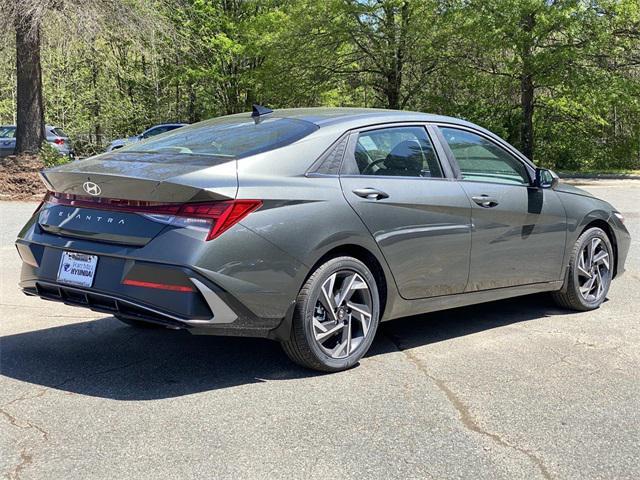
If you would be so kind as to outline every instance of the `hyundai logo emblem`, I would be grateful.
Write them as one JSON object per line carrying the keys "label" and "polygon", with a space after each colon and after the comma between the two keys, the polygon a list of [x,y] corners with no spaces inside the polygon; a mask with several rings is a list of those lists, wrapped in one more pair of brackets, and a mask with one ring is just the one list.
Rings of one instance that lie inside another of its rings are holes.
{"label": "hyundai logo emblem", "polygon": [[83,184],[83,189],[89,194],[93,196],[97,196],[101,194],[101,188],[96,183],[89,181],[88,181]]}

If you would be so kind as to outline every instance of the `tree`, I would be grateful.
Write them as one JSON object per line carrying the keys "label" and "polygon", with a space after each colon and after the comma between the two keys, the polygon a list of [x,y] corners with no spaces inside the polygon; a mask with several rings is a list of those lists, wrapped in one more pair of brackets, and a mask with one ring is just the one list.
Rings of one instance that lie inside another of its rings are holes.
{"label": "tree", "polygon": [[[25,25],[39,25],[40,55],[30,62],[41,67],[45,121],[65,128],[83,155],[102,151],[104,140],[136,134],[155,123],[201,119],[248,110],[254,101],[278,108],[315,105],[385,107],[418,110],[465,118],[493,130],[546,166],[563,169],[640,168],[640,4],[633,0],[298,0],[18,0],[31,14]],[[0,22],[10,19],[0,30],[0,51],[8,61],[0,63],[0,123],[15,122],[17,59],[36,46],[13,53],[18,39],[15,23],[17,0],[0,2]],[[32,73],[21,76],[20,85],[39,79]],[[32,126],[41,122],[29,120],[23,123]]]}
{"label": "tree", "polygon": [[[44,138],[44,116],[42,86],[42,75],[40,61],[41,33],[41,23],[40,12],[27,2],[16,1],[11,10],[15,33],[16,56],[17,102],[16,123],[17,127],[16,136],[16,151],[20,153],[37,153]],[[6,5],[0,14],[7,14],[10,6]]]}
{"label": "tree", "polygon": [[284,61],[290,70],[294,70],[306,79],[305,85],[312,84],[330,86],[342,81],[351,87],[358,86],[374,92],[364,103],[394,109],[402,109],[408,107],[428,76],[439,66],[441,58],[438,45],[444,32],[438,13],[437,2],[428,0],[331,0],[324,2],[305,0],[294,5],[289,15],[290,23],[281,39],[280,52],[287,57]]}
{"label": "tree", "polygon": [[[81,0],[10,0],[0,4],[0,15],[4,24],[11,25],[15,31],[16,47],[17,112],[16,119],[16,153],[37,153],[44,138],[43,88],[41,62],[41,43],[42,25],[45,18],[53,12],[80,21],[75,26],[77,30],[66,33],[81,33],[87,38],[92,38],[101,27],[110,22],[118,22],[123,31],[142,31],[151,24],[158,26],[154,21],[157,17],[153,15],[142,17],[138,16],[140,7],[145,5],[145,0],[134,0],[130,2],[112,2],[108,0],[95,0],[88,2]],[[158,3],[149,0],[148,3]],[[146,13],[155,9],[151,8]]]}
{"label": "tree", "polygon": [[[594,83],[595,72],[602,69],[601,62],[594,62],[595,56],[611,50],[618,40],[610,21],[620,22],[619,13],[632,7],[633,0],[607,0],[586,2],[581,0],[473,0],[457,2],[460,6],[459,14],[468,43],[466,47],[474,53],[466,57],[467,64],[473,69],[517,83],[519,92],[517,99],[520,112],[517,143],[525,155],[533,160],[536,148],[535,119],[537,109],[545,109],[548,116],[572,116],[574,122],[590,122],[603,125],[604,121],[592,100],[599,95]],[[578,94],[589,89],[589,95]]]}

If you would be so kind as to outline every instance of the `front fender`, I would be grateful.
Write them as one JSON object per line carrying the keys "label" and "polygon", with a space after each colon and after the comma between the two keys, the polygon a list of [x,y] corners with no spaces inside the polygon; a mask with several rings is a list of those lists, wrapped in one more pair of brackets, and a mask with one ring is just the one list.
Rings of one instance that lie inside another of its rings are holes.
{"label": "front fender", "polygon": [[578,238],[588,226],[595,223],[604,226],[611,238],[616,260],[614,267],[614,275],[620,272],[623,267],[630,240],[628,232],[624,226],[613,214],[614,208],[608,203],[595,197],[561,192],[559,196],[565,208],[567,219],[567,236],[563,266],[563,278],[565,278],[572,248]]}

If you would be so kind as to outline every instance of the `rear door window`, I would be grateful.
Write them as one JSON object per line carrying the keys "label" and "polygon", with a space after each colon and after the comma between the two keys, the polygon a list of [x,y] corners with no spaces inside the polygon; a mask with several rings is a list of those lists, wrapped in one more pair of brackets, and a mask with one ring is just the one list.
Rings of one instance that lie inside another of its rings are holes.
{"label": "rear door window", "polygon": [[393,127],[370,131],[361,132],[358,136],[354,154],[359,175],[419,177],[442,178],[443,174],[434,149],[426,130],[422,127]]}

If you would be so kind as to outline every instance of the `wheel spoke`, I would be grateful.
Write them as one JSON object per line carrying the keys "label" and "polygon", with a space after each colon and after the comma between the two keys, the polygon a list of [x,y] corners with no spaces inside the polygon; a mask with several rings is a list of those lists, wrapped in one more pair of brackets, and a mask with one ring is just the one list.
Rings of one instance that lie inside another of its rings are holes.
{"label": "wheel spoke", "polygon": [[371,320],[371,314],[368,307],[362,304],[356,304],[348,301],[347,305],[353,312],[352,319],[353,317],[357,318],[361,325],[365,337],[368,333]]}
{"label": "wheel spoke", "polygon": [[320,331],[321,332],[327,332],[330,326],[335,324],[335,322],[329,320],[329,321],[322,322],[316,318],[314,316],[313,323],[314,327]]}
{"label": "wheel spoke", "polygon": [[598,238],[593,238],[590,243],[589,245],[588,254],[588,260],[587,265],[590,269],[593,266],[594,262],[594,256],[597,248],[601,242],[602,241]]}
{"label": "wheel spoke", "polygon": [[602,275],[600,270],[598,268],[597,271],[597,285],[596,296],[598,299],[603,292],[604,288]]}
{"label": "wheel spoke", "polygon": [[346,278],[343,282],[336,304],[340,306],[344,303],[349,301],[355,292],[355,291],[363,289],[369,289],[366,283],[359,275],[354,273],[352,276]]}
{"label": "wheel spoke", "polygon": [[316,333],[315,336],[316,340],[321,343],[338,332],[339,331],[345,327],[344,323],[340,322],[332,328],[324,331],[320,333]]}
{"label": "wheel spoke", "polygon": [[337,296],[336,305],[341,306],[345,300],[347,300],[353,293],[352,287],[356,281],[357,276],[355,273],[344,279],[340,290]]}
{"label": "wheel spoke", "polygon": [[580,289],[581,293],[585,296],[586,296],[590,293],[597,278],[596,276],[592,276]]}
{"label": "wheel spoke", "polygon": [[577,269],[579,274],[585,277],[590,278],[591,278],[591,274],[588,270],[585,265],[584,251],[582,251],[578,258],[578,262]]}
{"label": "wheel spoke", "polygon": [[609,255],[606,251],[602,250],[596,254],[593,259],[594,264],[599,265],[604,265],[607,269],[608,271],[609,267]]}
{"label": "wheel spoke", "polygon": [[351,319],[350,317],[345,328],[346,334],[346,353],[347,357],[351,352],[352,334],[352,326]]}
{"label": "wheel spoke", "polygon": [[371,318],[371,314],[368,306],[362,304],[358,304],[351,302],[347,302],[347,306],[353,310],[369,318]]}
{"label": "wheel spoke", "polygon": [[333,320],[337,320],[336,311],[337,307],[335,303],[334,294],[333,296],[334,289],[337,273],[334,273],[324,282],[321,288],[322,293],[320,296],[319,300],[326,311],[328,311],[333,319]]}
{"label": "wheel spoke", "polygon": [[336,358],[344,355],[341,354],[346,350],[347,345],[347,341],[345,340],[336,345],[334,348],[329,351],[330,355]]}

